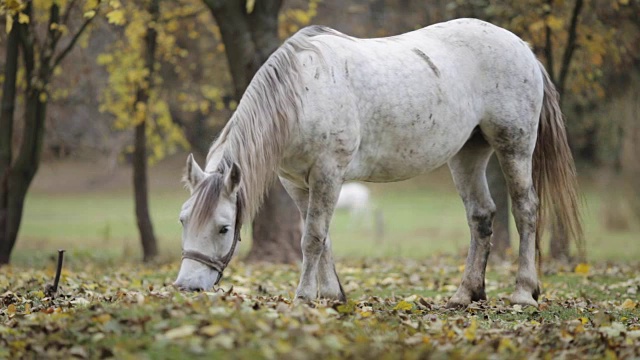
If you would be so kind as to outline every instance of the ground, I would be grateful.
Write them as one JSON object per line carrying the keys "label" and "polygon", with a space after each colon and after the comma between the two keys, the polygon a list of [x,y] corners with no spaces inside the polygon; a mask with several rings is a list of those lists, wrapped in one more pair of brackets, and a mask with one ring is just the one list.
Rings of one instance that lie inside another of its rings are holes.
{"label": "ground", "polygon": [[233,263],[217,291],[198,293],[180,293],[170,286],[175,276],[175,264],[142,267],[133,265],[109,267],[89,261],[70,261],[64,272],[57,298],[47,297],[43,289],[54,277],[54,269],[38,270],[18,267],[8,268],[8,276],[0,277],[0,357],[115,358],[226,358],[422,358],[426,357],[493,358],[565,357],[570,358],[632,358],[640,356],[640,306],[638,302],[640,279],[638,266],[600,265],[549,269],[544,277],[544,289],[539,308],[511,306],[507,299],[513,284],[514,268],[509,265],[492,266],[487,279],[488,301],[474,303],[465,310],[449,310],[444,307],[447,298],[452,295],[461,275],[458,257],[440,257],[421,260],[344,260],[337,266],[350,301],[343,305],[321,302],[293,306],[291,300],[297,279],[297,266]]}
{"label": "ground", "polygon": [[[162,254],[157,263],[142,266],[127,172],[119,170],[106,176],[98,169],[90,176],[75,164],[45,165],[27,201],[25,217],[12,266],[0,269],[0,358],[217,358],[426,358],[523,358],[527,357],[640,358],[640,248],[637,244],[638,225],[631,222],[613,232],[604,225],[607,194],[589,180],[584,188],[588,263],[562,266],[545,261],[542,274],[543,290],[539,309],[511,306],[507,299],[514,286],[515,263],[490,264],[486,284],[489,300],[455,311],[443,306],[459,285],[469,235],[463,208],[446,171],[410,182],[373,186],[374,215],[366,219],[352,219],[348,213],[337,213],[331,229],[340,277],[350,302],[343,304],[320,302],[298,305],[291,304],[299,274],[298,265],[247,264],[241,260],[251,243],[243,239],[240,253],[226,271],[220,289],[199,293],[181,293],[172,288],[179,265],[180,243],[179,209],[187,194],[178,185],[183,159],[152,169],[151,210]],[[46,285],[54,281],[57,248],[67,249],[59,292],[53,297],[46,293]]]}

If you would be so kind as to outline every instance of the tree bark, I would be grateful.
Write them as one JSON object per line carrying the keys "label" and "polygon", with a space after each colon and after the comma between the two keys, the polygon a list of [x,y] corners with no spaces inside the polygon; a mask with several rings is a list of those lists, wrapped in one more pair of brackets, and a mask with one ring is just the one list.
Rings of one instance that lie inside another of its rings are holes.
{"label": "tree bark", "polygon": [[[65,49],[54,57],[58,42],[62,34],[53,24],[61,24],[59,5],[54,2],[50,7],[46,35],[41,46],[36,46],[32,24],[21,24],[16,20],[7,40],[7,62],[5,70],[9,74],[5,76],[6,81],[3,87],[2,112],[0,123],[0,265],[9,263],[11,253],[16,241],[23,213],[25,197],[39,166],[45,130],[45,123],[48,98],[47,89],[55,67],[64,59],[92,19],[87,19],[72,37]],[[18,48],[22,51],[26,82],[25,98],[24,127],[21,144],[16,159],[12,159],[11,148],[13,109],[15,105],[15,73],[18,67],[17,57]],[[26,2],[24,13],[32,19],[32,2]]]}
{"label": "tree bark", "polygon": [[[25,198],[30,185],[38,169],[44,136],[47,100],[46,88],[52,72],[50,62],[57,40],[52,29],[50,29],[39,57],[39,65],[37,69],[33,34],[29,26],[25,24],[14,24],[18,27],[19,43],[22,50],[27,81],[25,102],[24,129],[21,143],[17,157],[9,166],[9,171],[5,173],[7,190],[6,205],[6,219],[2,230],[4,237],[0,250],[0,264],[7,264],[16,241],[22,218]],[[59,8],[55,4],[50,7],[49,24],[59,23]],[[31,5],[27,4],[26,13],[31,17]]]}
{"label": "tree bark", "polygon": [[253,244],[246,260],[258,262],[265,261],[277,263],[294,263],[300,260],[301,254],[301,221],[299,211],[290,198],[280,182],[276,182],[269,195],[265,200],[262,210],[253,222]]}
{"label": "tree bark", "polygon": [[[225,47],[226,54],[235,89],[235,98],[239,101],[251,80],[262,64],[279,45],[278,32],[278,15],[282,0],[266,0],[256,1],[253,11],[248,15],[245,1],[229,0],[204,0],[218,24]],[[253,221],[253,244],[247,259],[251,261],[282,262],[290,263],[301,260],[300,240],[302,233],[299,211],[280,183],[279,182],[268,192],[263,205]]]}
{"label": "tree bark", "polygon": [[[153,85],[152,81],[153,77],[155,61],[155,54],[157,42],[157,33],[152,24],[147,27],[145,38],[145,66],[148,70],[146,84],[141,84],[136,96],[136,104],[144,104],[144,111],[144,118],[135,128],[133,163],[133,175],[135,206],[135,211],[137,222],[143,253],[143,261],[146,262],[150,261],[158,255],[158,247],[149,212],[148,199],[148,188],[146,138],[146,127],[148,115],[148,111],[149,93]],[[159,0],[149,0],[148,10],[154,23],[158,20],[159,14]]]}
{"label": "tree bark", "polygon": [[[8,229],[9,175],[11,170],[12,152],[13,119],[14,115],[16,91],[16,82],[18,66],[19,40],[19,26],[14,26],[8,35],[6,47],[3,90],[2,95],[0,117],[0,265],[8,263],[11,251],[16,239],[10,240]],[[13,23],[18,24],[17,18]]]}
{"label": "tree bark", "polygon": [[487,170],[487,178],[490,192],[496,206],[496,213],[493,222],[492,249],[491,254],[494,259],[503,260],[507,259],[507,253],[511,246],[509,230],[509,197],[506,182],[497,158],[493,155],[490,160]]}

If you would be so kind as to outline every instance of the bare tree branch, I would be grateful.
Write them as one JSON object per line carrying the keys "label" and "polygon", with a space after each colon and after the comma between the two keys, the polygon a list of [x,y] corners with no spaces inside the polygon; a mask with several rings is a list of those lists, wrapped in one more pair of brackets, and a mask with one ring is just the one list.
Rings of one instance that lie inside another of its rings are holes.
{"label": "bare tree branch", "polygon": [[55,57],[52,68],[54,68],[66,57],[80,37],[86,29],[91,22],[95,16],[86,19],[82,25],[64,49]]}
{"label": "bare tree branch", "polygon": [[568,36],[567,46],[566,46],[562,61],[562,65],[558,82],[558,90],[561,95],[564,93],[565,86],[567,77],[571,63],[572,57],[576,47],[577,27],[579,16],[583,6],[583,0],[576,0],[572,15]]}
{"label": "bare tree branch", "polygon": [[[547,71],[551,79],[554,83],[556,82],[554,64],[553,53],[552,34],[551,29],[547,23],[545,26],[545,47],[544,52],[546,60],[547,66],[546,64]],[[547,4],[549,7],[548,13],[546,15],[547,19],[550,14],[551,14],[551,10],[553,5],[553,0],[547,0]]]}
{"label": "bare tree branch", "polygon": [[77,0],[71,0],[68,4],[65,10],[65,12],[63,18],[62,23],[66,25],[68,24],[68,21],[71,11],[73,8]]}

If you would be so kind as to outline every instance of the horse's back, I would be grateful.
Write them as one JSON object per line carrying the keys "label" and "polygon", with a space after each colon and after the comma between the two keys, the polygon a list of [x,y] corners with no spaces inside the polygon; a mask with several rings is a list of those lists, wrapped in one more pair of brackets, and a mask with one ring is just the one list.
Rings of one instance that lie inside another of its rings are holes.
{"label": "horse's back", "polygon": [[[344,178],[372,181],[393,181],[413,177],[442,165],[457,153],[481,122],[503,115],[513,108],[540,108],[542,87],[537,61],[526,43],[506,30],[476,19],[461,19],[435,25],[393,37],[374,39],[358,39],[330,31],[316,35],[309,40],[320,52],[302,51],[298,55],[303,68],[305,115],[301,120],[302,137],[295,154],[306,148],[309,155],[332,151],[349,165]],[[514,118],[520,115],[507,114]]]}

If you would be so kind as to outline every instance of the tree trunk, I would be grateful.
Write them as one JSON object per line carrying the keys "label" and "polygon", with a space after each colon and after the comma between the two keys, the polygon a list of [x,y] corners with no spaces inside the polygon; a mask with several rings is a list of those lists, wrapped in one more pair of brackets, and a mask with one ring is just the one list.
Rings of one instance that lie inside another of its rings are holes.
{"label": "tree trunk", "polygon": [[[11,168],[12,154],[12,136],[16,89],[16,81],[18,66],[19,43],[18,26],[14,26],[9,34],[7,39],[3,89],[2,94],[0,117],[0,265],[8,263],[15,240],[9,237],[8,226],[9,176]],[[17,24],[18,20],[13,20]]]}
{"label": "tree trunk", "polygon": [[[88,25],[92,18],[87,19],[66,45],[63,51],[54,57],[57,45],[62,33],[54,25],[60,24],[60,7],[55,1],[50,6],[46,35],[39,48],[35,39],[32,24],[22,24],[15,20],[7,41],[5,72],[5,82],[3,86],[2,109],[0,116],[0,265],[7,264],[16,241],[23,213],[25,197],[39,166],[45,130],[45,123],[48,98],[47,90],[54,68],[64,59]],[[21,143],[17,157],[13,161],[12,154],[12,140],[13,114],[15,103],[15,84],[18,67],[18,52],[21,48],[26,82],[25,98],[24,127]],[[33,20],[32,2],[26,2],[23,13]]]}
{"label": "tree trunk", "polygon": [[254,262],[266,261],[280,263],[294,263],[300,260],[301,248],[300,240],[301,238],[301,221],[299,212],[296,206],[292,206],[292,201],[280,182],[276,182],[269,195],[265,200],[260,213],[253,223],[253,243],[250,251],[246,259]]}
{"label": "tree trunk", "polygon": [[[137,109],[144,112],[144,118],[135,128],[135,132],[133,162],[133,175],[136,219],[143,251],[143,261],[146,262],[150,261],[158,255],[158,248],[156,238],[154,234],[153,227],[149,212],[148,199],[148,188],[146,138],[146,124],[148,117],[148,111],[149,93],[153,85],[152,81],[154,72],[157,32],[152,26],[148,26],[146,31],[145,40],[145,66],[148,71],[146,84],[142,84],[136,95],[136,104],[144,104],[144,110]],[[150,0],[148,10],[154,23],[158,20],[159,14],[159,7],[158,0]]]}
{"label": "tree trunk", "polygon": [[[38,169],[44,135],[47,97],[41,98],[42,94],[46,95],[45,89],[51,74],[49,63],[52,53],[45,53],[40,55],[40,66],[36,69],[35,64],[34,37],[28,25],[16,23],[18,43],[22,50],[27,82],[25,101],[24,128],[22,140],[17,157],[13,162],[9,153],[9,165],[4,174],[7,193],[3,201],[6,205],[5,221],[2,229],[3,237],[0,247],[0,264],[7,264],[16,241],[23,213],[24,201],[29,187]],[[56,5],[52,5],[50,13],[50,22],[58,22],[59,10]],[[9,143],[2,146],[5,150],[11,147],[11,133],[2,135],[3,142],[8,139]],[[53,32],[50,31],[45,44],[45,48],[55,47],[55,42],[50,37]],[[4,118],[4,107],[10,101],[9,97],[3,105],[3,128],[10,129],[5,122],[13,119]],[[27,3],[26,14],[31,16],[31,5]],[[17,63],[13,64],[17,67]]]}
{"label": "tree trunk", "polygon": [[507,251],[511,248],[509,229],[509,197],[506,182],[499,163],[495,155],[491,157],[487,170],[487,178],[490,192],[496,206],[496,213],[493,222],[493,233],[492,240],[493,246],[491,252],[492,257],[495,259],[505,260],[507,257]]}
{"label": "tree trunk", "polygon": [[7,212],[4,242],[0,246],[0,264],[9,262],[10,256],[16,241],[23,213],[25,198],[30,185],[38,170],[45,128],[46,107],[47,103],[40,99],[41,91],[29,85],[27,91],[25,121],[23,137],[19,153],[8,174],[8,185]]}
{"label": "tree trunk", "polygon": [[[279,45],[278,32],[278,14],[282,0],[268,0],[256,1],[252,12],[247,14],[245,2],[229,0],[204,0],[205,4],[209,7],[220,29],[230,70],[234,83],[236,100],[239,101],[254,75],[262,64]],[[290,263],[301,260],[300,240],[302,233],[299,211],[280,183],[278,182],[268,193],[261,209],[253,220],[253,244],[247,259],[251,261],[284,262]]]}

